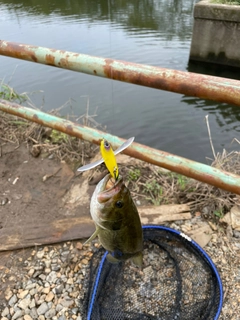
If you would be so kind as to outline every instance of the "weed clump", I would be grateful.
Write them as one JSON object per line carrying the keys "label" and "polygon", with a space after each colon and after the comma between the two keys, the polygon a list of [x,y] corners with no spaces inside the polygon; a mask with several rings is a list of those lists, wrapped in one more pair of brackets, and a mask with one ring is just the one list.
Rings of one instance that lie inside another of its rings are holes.
{"label": "weed clump", "polygon": [[[2,139],[3,144],[10,143],[15,143],[17,149],[21,143],[26,143],[30,153],[35,157],[40,155],[44,158],[49,157],[55,157],[59,160],[64,160],[74,169],[91,160],[96,151],[96,147],[89,143],[78,138],[70,136],[64,133],[58,131],[10,114],[0,111],[0,142]],[[12,103],[13,102],[36,109],[27,93],[18,94],[15,90],[8,85],[1,82],[0,87],[0,98],[8,101]],[[81,124],[94,127],[98,126],[97,122],[92,118],[96,115],[88,115],[89,103],[88,101],[86,114],[79,117],[72,116],[71,120]],[[50,114],[59,116],[59,112],[64,108],[71,107],[71,99],[64,104],[64,105],[57,109],[49,112]]]}
{"label": "weed clump", "polygon": [[237,5],[240,5],[240,0],[211,0],[212,3],[221,4]]}
{"label": "weed clump", "polygon": [[[141,168],[125,167],[121,167],[121,171],[128,177],[128,185],[135,198],[141,199],[144,204],[162,205],[163,204],[181,204],[188,203],[193,212],[202,212],[206,218],[211,217],[216,219],[220,219],[235,205],[240,205],[240,198],[238,195],[228,192],[207,184],[164,169],[148,164]],[[240,152],[234,151],[228,154],[225,149],[221,154],[217,154],[215,159],[212,163],[213,167],[229,172],[240,175]],[[136,180],[133,175],[136,170],[140,170],[141,173]]]}

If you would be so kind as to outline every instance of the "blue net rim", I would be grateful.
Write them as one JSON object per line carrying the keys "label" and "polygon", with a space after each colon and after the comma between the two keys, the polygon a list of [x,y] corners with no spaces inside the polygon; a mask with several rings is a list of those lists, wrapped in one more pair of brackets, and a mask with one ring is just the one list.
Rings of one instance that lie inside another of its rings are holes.
{"label": "blue net rim", "polygon": [[[215,265],[207,253],[192,239],[188,236],[181,232],[168,227],[161,226],[155,225],[146,225],[141,227],[143,228],[141,229],[155,229],[167,231],[175,234],[190,242],[205,258],[208,262],[213,272],[213,273],[216,277],[219,288],[220,295],[219,300],[219,304],[218,309],[215,316],[213,320],[217,320],[219,318],[223,303],[223,287],[221,279],[218,271]],[[100,262],[97,272],[97,276],[95,282],[93,291],[92,295],[90,299],[90,306],[88,311],[87,320],[91,320],[91,316],[94,303],[100,277],[105,260],[108,253],[108,251],[106,251],[103,256]]]}

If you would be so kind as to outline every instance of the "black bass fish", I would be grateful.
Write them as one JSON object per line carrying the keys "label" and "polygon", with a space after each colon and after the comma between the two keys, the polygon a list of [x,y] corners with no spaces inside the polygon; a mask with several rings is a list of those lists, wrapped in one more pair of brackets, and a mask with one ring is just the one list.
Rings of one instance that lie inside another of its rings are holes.
{"label": "black bass fish", "polygon": [[121,175],[116,182],[112,179],[110,174],[108,174],[98,183],[91,199],[90,210],[92,218],[96,226],[96,230],[92,236],[88,239],[86,243],[91,242],[97,235],[102,245],[109,253],[107,258],[111,263],[116,263],[122,260],[131,259],[133,263],[141,267],[142,265],[143,236],[140,218],[136,207],[133,201],[129,190],[125,185]]}

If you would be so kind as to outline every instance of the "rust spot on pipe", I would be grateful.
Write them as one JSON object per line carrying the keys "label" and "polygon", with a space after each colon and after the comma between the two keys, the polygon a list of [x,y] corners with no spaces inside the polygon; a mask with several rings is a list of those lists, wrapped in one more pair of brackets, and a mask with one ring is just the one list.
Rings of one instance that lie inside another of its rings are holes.
{"label": "rust spot on pipe", "polygon": [[[213,99],[222,102],[233,103],[233,97],[236,91],[234,86],[221,85],[221,79],[216,78],[199,74],[190,73],[186,73],[176,70],[166,70],[155,67],[152,70],[150,66],[142,66],[138,64],[122,61],[118,61],[118,66],[113,66],[114,60],[110,59],[105,59],[105,65],[103,66],[104,74],[107,78],[115,80],[127,82],[158,89],[170,91],[178,93],[183,93],[187,95],[208,99]],[[229,81],[233,83],[233,80]],[[131,71],[128,69],[131,68]]]}
{"label": "rust spot on pipe", "polygon": [[92,139],[91,141],[93,144],[100,145],[101,143],[101,139],[95,140],[97,139]]}
{"label": "rust spot on pipe", "polygon": [[61,58],[60,61],[59,65],[62,67],[67,68],[69,67],[69,61],[65,58]]}
{"label": "rust spot on pipe", "polygon": [[127,63],[121,60],[122,70],[116,70],[116,69],[112,67],[112,63],[115,61],[111,59],[105,59],[104,72],[105,76],[112,79],[125,82],[133,83],[138,85],[142,85],[154,88],[160,88],[164,90],[170,90],[170,88],[165,79],[165,75],[163,73],[162,77],[159,77],[158,74],[154,74],[153,72],[149,72],[149,74],[143,74],[140,72],[136,71],[126,72],[126,70],[124,70],[124,65],[129,66],[133,66],[136,70],[139,66],[137,64],[131,63]]}
{"label": "rust spot on pipe", "polygon": [[[28,46],[20,45],[16,43],[7,42],[5,41],[1,41],[1,54],[6,56],[10,56],[11,57],[16,58],[38,62],[37,58],[33,52],[32,53],[31,48],[38,48],[33,46]],[[27,49],[29,48],[30,50]]]}
{"label": "rust spot on pipe", "polygon": [[31,60],[35,62],[39,62],[38,61],[36,57],[33,53],[30,53]]}
{"label": "rust spot on pipe", "polygon": [[112,78],[112,68],[111,63],[112,65],[113,61],[112,59],[105,59],[105,64],[103,68],[104,68],[104,74],[105,74],[107,78]]}
{"label": "rust spot on pipe", "polygon": [[49,54],[47,54],[45,60],[46,58],[46,63],[49,65],[55,65],[55,57]]}
{"label": "rust spot on pipe", "polygon": [[73,127],[71,125],[67,125],[66,129],[66,133],[72,134],[71,133],[73,132]]}

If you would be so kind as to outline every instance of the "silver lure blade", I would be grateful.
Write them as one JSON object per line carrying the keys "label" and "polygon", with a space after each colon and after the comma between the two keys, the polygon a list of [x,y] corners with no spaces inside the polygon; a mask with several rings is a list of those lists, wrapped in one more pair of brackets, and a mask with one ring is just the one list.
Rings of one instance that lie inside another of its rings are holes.
{"label": "silver lure blade", "polygon": [[[77,169],[78,172],[82,172],[86,171],[90,169],[92,169],[104,162],[103,158],[95,162],[85,165]],[[134,140],[134,137],[131,137],[121,145],[118,149],[114,151],[114,155],[116,155],[124,150],[131,145]]]}

